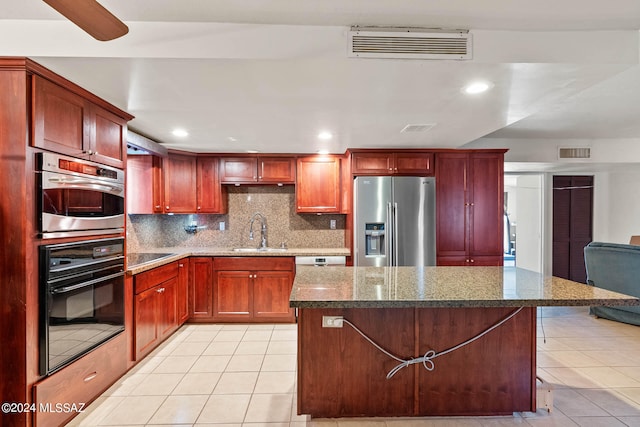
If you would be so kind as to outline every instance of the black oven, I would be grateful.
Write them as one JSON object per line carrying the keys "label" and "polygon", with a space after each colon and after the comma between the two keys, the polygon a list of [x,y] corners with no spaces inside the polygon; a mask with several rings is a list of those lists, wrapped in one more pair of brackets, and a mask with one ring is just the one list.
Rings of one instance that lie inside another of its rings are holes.
{"label": "black oven", "polygon": [[124,330],[124,238],[113,238],[62,244],[40,246],[40,313],[39,338],[40,374],[45,375],[50,374],[70,363]]}
{"label": "black oven", "polygon": [[124,181],[124,174],[122,170],[87,161],[59,155],[52,153],[45,152],[37,154],[38,212],[39,230],[43,238],[82,236],[117,233],[123,233],[125,224],[124,203],[125,188]]}

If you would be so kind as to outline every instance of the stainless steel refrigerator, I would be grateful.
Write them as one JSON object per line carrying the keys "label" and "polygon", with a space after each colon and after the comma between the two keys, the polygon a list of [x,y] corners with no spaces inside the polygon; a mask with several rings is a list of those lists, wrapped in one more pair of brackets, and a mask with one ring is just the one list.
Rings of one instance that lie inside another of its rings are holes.
{"label": "stainless steel refrigerator", "polygon": [[356,178],[354,184],[354,266],[433,266],[436,262],[435,227],[435,177],[393,177],[389,176],[369,177],[362,176]]}

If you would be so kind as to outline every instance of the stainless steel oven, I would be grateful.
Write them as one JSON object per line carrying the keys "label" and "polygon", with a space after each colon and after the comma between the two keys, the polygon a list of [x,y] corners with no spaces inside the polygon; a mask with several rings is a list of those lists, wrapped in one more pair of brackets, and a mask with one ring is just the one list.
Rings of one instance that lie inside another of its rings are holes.
{"label": "stainless steel oven", "polygon": [[52,153],[37,153],[38,211],[39,230],[43,238],[82,236],[117,233],[123,232],[125,223],[124,184],[124,171],[92,162],[59,155]]}
{"label": "stainless steel oven", "polygon": [[70,363],[124,330],[124,238],[114,238],[53,245],[43,245],[39,247],[40,275],[40,313],[39,336],[40,374],[45,375],[52,373]]}

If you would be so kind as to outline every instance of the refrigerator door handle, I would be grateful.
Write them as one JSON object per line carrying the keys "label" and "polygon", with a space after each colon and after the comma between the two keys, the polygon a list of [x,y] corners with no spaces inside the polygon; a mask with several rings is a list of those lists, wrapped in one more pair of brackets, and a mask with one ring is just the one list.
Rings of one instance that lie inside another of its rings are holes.
{"label": "refrigerator door handle", "polygon": [[394,229],[393,232],[394,266],[398,266],[398,247],[399,249],[398,242],[398,220],[397,222],[398,214],[398,203],[394,203],[393,216],[393,225]]}
{"label": "refrigerator door handle", "polygon": [[387,266],[393,266],[393,252],[394,248],[393,244],[394,234],[393,227],[394,221],[392,203],[388,201],[387,206],[387,212],[386,231],[387,235],[386,242],[386,260]]}

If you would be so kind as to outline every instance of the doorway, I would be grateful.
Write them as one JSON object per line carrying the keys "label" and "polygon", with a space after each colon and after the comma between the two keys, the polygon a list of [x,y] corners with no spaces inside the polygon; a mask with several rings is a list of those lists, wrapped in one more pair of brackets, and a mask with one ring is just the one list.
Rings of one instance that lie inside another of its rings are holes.
{"label": "doorway", "polygon": [[553,176],[553,225],[552,272],[553,276],[564,278],[586,284],[586,270],[584,260],[584,247],[592,241],[593,219],[593,176]]}

